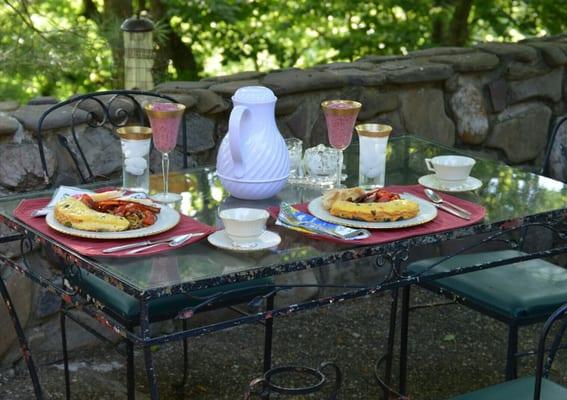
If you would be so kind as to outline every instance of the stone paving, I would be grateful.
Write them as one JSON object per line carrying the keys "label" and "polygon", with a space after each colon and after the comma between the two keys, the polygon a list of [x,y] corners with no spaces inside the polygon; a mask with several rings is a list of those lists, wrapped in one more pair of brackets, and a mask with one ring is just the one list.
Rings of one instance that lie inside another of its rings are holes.
{"label": "stone paving", "polygon": [[[410,391],[413,399],[442,399],[503,380],[506,333],[504,325],[457,305],[420,309],[412,313],[410,331]],[[349,301],[342,304],[275,320],[274,359],[276,365],[297,364],[315,366],[323,360],[335,361],[342,369],[345,380],[339,399],[370,399],[380,398],[373,374],[375,361],[384,352],[387,327],[389,296],[384,295]],[[250,325],[198,338],[190,343],[191,368],[188,385],[181,392],[171,386],[181,378],[182,355],[180,344],[173,344],[155,350],[162,399],[195,399],[204,400],[241,399],[248,382],[259,375],[261,368],[262,326]],[[72,398],[86,400],[125,399],[125,359],[105,345],[99,345],[72,354]],[[0,399],[13,400],[26,400],[34,398],[26,372],[19,363],[15,368],[0,370]],[[42,380],[48,399],[64,399],[62,365],[61,361],[45,364],[40,359]],[[137,399],[148,399],[141,352],[136,352]],[[530,349],[539,330],[538,326],[521,330],[521,349]],[[417,304],[436,302],[441,298],[416,289],[412,301]],[[532,373],[534,359],[530,357],[521,361],[520,375]],[[563,374],[563,382],[567,382],[564,358],[558,360],[555,370]],[[322,399],[322,395],[295,398]]]}

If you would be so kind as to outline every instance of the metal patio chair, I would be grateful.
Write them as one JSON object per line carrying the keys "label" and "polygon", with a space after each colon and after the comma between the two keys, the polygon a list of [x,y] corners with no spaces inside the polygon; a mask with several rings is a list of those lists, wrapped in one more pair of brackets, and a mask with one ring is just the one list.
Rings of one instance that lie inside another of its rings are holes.
{"label": "metal patio chair", "polygon": [[[517,378],[517,357],[528,354],[518,354],[518,331],[519,327],[545,321],[558,306],[567,302],[567,269],[541,259],[533,259],[528,261],[524,261],[432,281],[420,282],[420,286],[436,293],[441,294],[457,302],[508,325],[508,341],[506,361],[506,380]],[[430,269],[435,272],[444,272],[460,267],[515,258],[521,259],[527,254],[517,249],[508,249],[456,255],[422,260],[408,264],[407,271],[411,274],[419,274]],[[401,339],[401,360],[400,389],[405,392],[406,378],[407,341],[410,307],[410,287],[405,287],[402,294]],[[567,117],[562,117],[551,127],[550,139],[541,173],[547,173],[549,156],[558,131],[563,124],[567,121]],[[520,238],[519,245],[524,242]]]}
{"label": "metal patio chair", "polygon": [[[512,380],[475,391],[453,397],[449,400],[500,400],[504,399],[523,400],[562,400],[567,398],[567,388],[558,384],[549,378],[552,363],[555,359],[557,351],[561,348],[562,337],[567,329],[567,304],[564,304],[551,314],[545,323],[538,344],[536,370],[535,376],[530,376]],[[551,329],[555,326],[557,327],[557,332],[549,347],[546,346]]]}
{"label": "metal patio chair", "polygon": [[[47,187],[54,185],[49,176],[45,154],[43,133],[49,126],[49,114],[66,106],[71,113],[70,140],[62,134],[58,134],[58,142],[65,148],[71,159],[81,183],[88,183],[107,178],[95,175],[84,153],[75,127],[76,123],[86,123],[91,127],[100,127],[106,125],[113,128],[132,124],[132,120],[139,125],[144,125],[145,119],[143,106],[137,98],[151,98],[178,103],[175,99],[169,96],[150,92],[134,90],[111,90],[91,93],[73,97],[49,107],[40,117],[36,137]],[[267,308],[272,310],[275,293],[270,279],[257,279],[252,281],[227,285],[220,288],[198,290],[189,294],[180,294],[149,301],[149,314],[150,322],[157,322],[171,319],[183,310],[194,307],[197,312],[227,307],[239,312],[232,306],[265,298]],[[139,301],[92,274],[85,271],[75,269],[64,277],[68,291],[78,294],[85,300],[85,307],[94,303],[113,319],[131,331],[139,325],[140,317]],[[71,399],[68,362],[66,324],[67,317],[72,320],[100,339],[106,338],[72,315],[70,311],[77,308],[62,301],[60,320],[64,366],[66,399]],[[134,342],[124,337],[126,343],[127,371],[127,391],[129,400],[135,399],[134,362]],[[266,372],[271,367],[272,325],[274,320],[270,319],[265,322],[265,337],[263,368]],[[186,337],[183,341],[183,379],[180,386],[186,384],[188,369],[188,343]],[[183,168],[187,168],[187,146],[186,123],[183,118],[182,133]],[[182,318],[182,329],[187,330],[187,320]],[[63,267],[64,273],[70,268]]]}
{"label": "metal patio chair", "polygon": [[[80,183],[90,183],[99,179],[106,179],[106,176],[95,176],[77,134],[76,125],[84,123],[93,128],[108,126],[114,128],[134,124],[145,125],[145,115],[140,98],[160,100],[178,103],[176,99],[167,95],[144,91],[134,90],[109,90],[79,95],[53,105],[44,111],[38,122],[36,137],[43,171],[45,184],[50,187],[55,183],[50,180],[45,151],[45,130],[52,129],[50,115],[56,111],[70,112],[70,137],[57,133],[57,139],[59,143],[67,152],[78,176]],[[187,137],[186,120],[182,119],[182,136],[183,168],[188,168]]]}

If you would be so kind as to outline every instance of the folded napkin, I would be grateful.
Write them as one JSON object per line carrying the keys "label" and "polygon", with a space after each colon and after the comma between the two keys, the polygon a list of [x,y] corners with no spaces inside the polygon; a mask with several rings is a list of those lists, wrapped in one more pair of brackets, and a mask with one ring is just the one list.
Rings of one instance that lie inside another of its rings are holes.
{"label": "folded napkin", "polygon": [[166,244],[154,247],[143,252],[131,255],[126,253],[132,249],[106,254],[102,252],[106,248],[138,242],[145,240],[155,240],[162,239],[181,234],[202,232],[204,235],[198,237],[194,237],[176,248],[183,247],[203,239],[216,230],[215,228],[200,222],[188,216],[182,215],[180,221],[174,228],[162,233],[150,236],[139,238],[111,240],[101,239],[91,239],[67,235],[56,231],[49,227],[44,218],[33,218],[32,213],[36,210],[41,209],[47,206],[49,199],[32,199],[28,200],[22,200],[18,206],[14,211],[14,216],[35,230],[40,232],[45,235],[82,255],[94,257],[134,257],[138,256],[145,257],[173,249]]}
{"label": "folded napkin", "polygon": [[363,229],[356,229],[327,222],[319,219],[307,213],[300,211],[286,203],[282,203],[276,221],[276,225],[282,226],[305,233],[328,235],[343,240],[358,240],[370,237],[370,231]]}
{"label": "folded napkin", "polygon": [[94,192],[87,190],[63,185],[56,189],[50,201],[43,207],[32,211],[31,216],[33,217],[46,216],[49,212],[53,210],[56,204],[61,200],[67,197],[76,196],[83,194],[89,194]]}

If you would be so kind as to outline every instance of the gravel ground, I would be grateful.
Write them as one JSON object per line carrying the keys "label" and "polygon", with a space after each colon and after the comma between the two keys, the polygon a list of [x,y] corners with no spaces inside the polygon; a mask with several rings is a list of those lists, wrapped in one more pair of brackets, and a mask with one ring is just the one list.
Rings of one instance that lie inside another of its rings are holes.
{"label": "gravel ground", "polygon": [[[443,399],[503,380],[506,339],[506,330],[504,325],[458,305],[420,309],[412,313],[410,323],[410,362],[409,391],[412,399]],[[340,304],[275,320],[274,365],[287,365],[291,364],[316,366],[322,361],[335,361],[344,373],[344,382],[340,395],[340,399],[380,399],[380,392],[373,375],[375,361],[384,353],[386,339],[390,296],[383,295],[349,301]],[[241,399],[249,381],[260,375],[263,337],[262,327],[258,325],[244,326],[194,339],[190,345],[191,368],[188,385],[181,391],[171,386],[181,378],[182,355],[180,343],[172,344],[155,350],[161,399],[195,399],[206,400]],[[125,360],[108,346],[102,345],[72,354],[72,392],[75,399],[90,400],[125,399]],[[21,364],[13,369],[0,371],[0,399],[13,400],[26,400],[34,398],[27,373]],[[40,376],[48,399],[64,399],[62,363],[44,364],[40,364]],[[136,352],[137,399],[149,399],[144,373],[142,352]],[[521,350],[533,347],[540,325],[521,330]],[[441,299],[422,290],[413,290],[412,301],[418,304],[437,301]],[[531,374],[535,360],[528,356],[521,361],[520,375]],[[558,359],[558,370],[566,374],[563,361]],[[326,397],[320,395],[295,398],[321,399]]]}

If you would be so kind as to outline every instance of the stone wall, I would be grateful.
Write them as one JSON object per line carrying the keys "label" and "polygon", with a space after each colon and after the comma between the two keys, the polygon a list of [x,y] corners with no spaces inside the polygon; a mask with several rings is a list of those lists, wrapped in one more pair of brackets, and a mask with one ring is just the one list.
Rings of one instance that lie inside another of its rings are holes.
{"label": "stone wall", "polygon": [[[332,98],[346,98],[360,101],[364,104],[359,116],[359,122],[381,122],[393,125],[395,134],[413,133],[512,164],[539,165],[547,145],[549,124],[566,112],[567,83],[565,79],[567,60],[567,33],[559,36],[525,41],[517,44],[487,43],[471,48],[446,47],[417,51],[404,56],[369,56],[352,63],[336,63],[316,66],[308,70],[292,69],[263,73],[249,72],[191,82],[168,82],[157,86],[156,91],[174,96],[188,107],[189,151],[194,162],[199,164],[214,163],[218,146],[226,131],[231,105],[230,98],[237,88],[248,85],[264,85],[272,88],[278,97],[276,111],[279,128],[286,137],[300,137],[307,146],[327,142],[324,119],[320,110],[321,101]],[[58,99],[40,97],[25,105],[10,101],[0,102],[0,195],[42,187],[42,171],[33,137],[41,113]],[[59,305],[56,297],[8,270],[1,271],[33,343],[45,353],[60,351],[56,313]],[[83,123],[77,131],[97,174],[111,175],[120,173],[119,142],[110,127],[92,128]],[[62,109],[50,121],[46,139],[49,170],[57,182],[76,183],[76,175],[70,172],[68,155],[58,145],[54,133],[69,135],[70,109]],[[4,308],[0,305],[0,364],[7,365],[19,357],[12,328]],[[89,343],[91,338],[73,325],[69,336],[73,338],[72,348]],[[566,176],[565,156],[559,153],[554,159],[563,180]],[[15,257],[19,254],[18,248],[11,245],[0,248],[3,253]],[[43,254],[38,265],[46,275],[50,271]],[[181,158],[178,153],[174,163],[180,166]]]}

